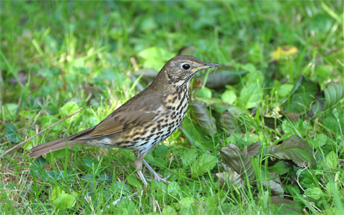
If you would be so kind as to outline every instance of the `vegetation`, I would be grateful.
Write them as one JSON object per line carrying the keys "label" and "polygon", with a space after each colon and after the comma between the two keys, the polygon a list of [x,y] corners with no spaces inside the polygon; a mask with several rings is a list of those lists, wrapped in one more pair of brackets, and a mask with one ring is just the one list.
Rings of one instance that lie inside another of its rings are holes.
{"label": "vegetation", "polygon": [[[341,1],[177,1],[156,2],[136,1],[131,2],[117,1],[2,1],[0,17],[1,36],[0,65],[0,154],[78,110],[82,111],[0,158],[0,214],[53,214],[57,213],[84,214],[118,213],[135,214],[298,214],[306,213],[344,214],[344,107],[343,14]],[[79,145],[67,150],[57,151],[35,160],[28,156],[28,150],[36,145],[83,130],[96,124],[148,84],[166,61],[178,54],[192,54],[204,61],[220,63],[223,67],[202,72],[195,77],[191,84],[193,101],[181,128],[146,156],[146,160],[163,176],[171,175],[169,184],[152,181],[145,190],[132,165],[136,156],[130,151]]]}

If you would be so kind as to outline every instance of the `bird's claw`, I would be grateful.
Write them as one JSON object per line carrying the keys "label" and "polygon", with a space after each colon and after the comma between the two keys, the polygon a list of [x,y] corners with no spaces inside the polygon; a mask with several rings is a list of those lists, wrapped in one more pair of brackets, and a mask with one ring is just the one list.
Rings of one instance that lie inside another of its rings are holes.
{"label": "bird's claw", "polygon": [[[160,181],[166,184],[166,183],[170,184],[168,183],[172,183],[166,180],[173,174],[171,172],[167,177],[163,178],[158,174],[154,174],[154,179],[153,180],[156,181]],[[147,181],[152,181],[151,179],[147,179]]]}

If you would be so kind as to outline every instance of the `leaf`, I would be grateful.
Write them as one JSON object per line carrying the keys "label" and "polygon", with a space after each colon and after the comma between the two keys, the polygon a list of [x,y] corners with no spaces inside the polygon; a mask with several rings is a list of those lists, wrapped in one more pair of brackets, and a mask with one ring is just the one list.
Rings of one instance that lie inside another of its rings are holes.
{"label": "leaf", "polygon": [[240,175],[236,172],[234,171],[230,171],[232,172],[226,172],[216,173],[220,187],[220,188],[224,186],[225,184],[226,189],[230,190],[229,189],[228,185],[229,183],[231,184],[237,188],[240,188],[244,186],[244,182]]}
{"label": "leaf", "polygon": [[[277,173],[269,173],[269,179],[263,179],[262,182],[263,186],[269,187],[271,191],[274,195],[283,196],[284,194],[284,190],[281,184],[281,182],[279,176],[278,177]],[[264,177],[266,176],[261,176]]]}
{"label": "leaf", "polygon": [[316,187],[311,187],[313,188],[308,188],[306,189],[304,194],[309,197],[316,199],[318,199],[322,196],[324,195],[324,194],[320,188]]}
{"label": "leaf", "polygon": [[279,89],[276,90],[277,93],[278,91],[278,95],[282,97],[287,97],[292,91],[294,86],[290,84],[285,84],[281,85]]}
{"label": "leaf", "polygon": [[142,183],[136,179],[138,178],[132,175],[131,175],[127,177],[127,180],[128,184],[133,185],[131,186],[135,187],[139,189],[142,189]]}
{"label": "leaf", "polygon": [[158,71],[160,71],[167,61],[174,57],[175,55],[161,48],[155,46],[153,47],[142,50],[137,54],[144,59],[144,65],[143,63],[144,68],[152,68]]}
{"label": "leaf", "polygon": [[[241,77],[247,73],[247,71],[240,71],[236,72],[236,71],[223,70],[221,69],[226,67],[221,67],[219,70],[214,73],[212,73],[208,74],[205,85],[207,88],[214,89],[218,89],[223,87],[226,85],[235,84],[239,82],[240,78]],[[202,75],[202,76],[197,77],[195,81],[198,80],[204,83],[206,75]]]}
{"label": "leaf", "polygon": [[92,168],[92,166],[96,167],[99,163],[99,161],[94,160],[87,157],[86,157],[83,159],[83,163],[86,167],[91,168]]}
{"label": "leaf", "polygon": [[196,49],[194,46],[184,46],[179,50],[177,55],[187,55],[192,56],[194,53]]}
{"label": "leaf", "polygon": [[237,97],[234,91],[232,90],[226,90],[221,96],[222,101],[227,103],[230,104],[234,104],[235,100],[236,102]]}
{"label": "leaf", "polygon": [[300,167],[306,167],[309,162],[312,166],[316,163],[312,155],[312,150],[306,141],[305,141],[299,137],[294,135],[288,139],[283,141],[282,144],[273,146],[268,149],[268,152],[271,154],[281,158],[282,159],[291,160],[295,163]]}
{"label": "leaf", "polygon": [[247,109],[254,108],[260,101],[262,94],[263,94],[262,89],[259,85],[258,83],[249,83],[248,85],[244,86],[240,93],[240,95],[238,101],[241,104]]}
{"label": "leaf", "polygon": [[184,135],[187,139],[190,144],[196,143],[197,144],[201,145],[205,148],[210,150],[214,150],[214,144],[212,140],[208,138],[207,137],[204,130],[197,124],[192,122],[192,120],[188,117],[187,117],[183,120],[182,125],[182,129],[181,129]]}
{"label": "leaf", "polygon": [[63,209],[72,208],[74,205],[76,201],[74,196],[70,194],[64,193],[60,195],[59,195],[57,199],[55,201],[54,199],[53,205],[58,209]]}
{"label": "leaf", "polygon": [[311,107],[311,103],[313,103],[316,99],[316,94],[321,92],[320,91],[320,86],[319,84],[308,79],[303,76],[302,75],[296,84],[290,96],[282,105],[284,112],[289,113],[287,112],[298,113],[304,113],[308,111]]}
{"label": "leaf", "polygon": [[196,149],[192,149],[184,151],[184,153],[181,157],[181,158],[183,165],[184,168],[190,165],[191,166],[198,156],[198,153]]}
{"label": "leaf", "polygon": [[209,136],[216,134],[216,126],[214,121],[215,121],[211,116],[209,112],[209,108],[207,107],[205,102],[203,102],[194,100],[189,103],[191,110],[191,115],[202,128],[206,130]]}
{"label": "leaf", "polygon": [[303,208],[301,204],[300,206],[300,203],[287,199],[285,199],[281,197],[276,196],[272,196],[271,199],[272,204],[278,206],[278,210],[279,214],[303,214],[302,211]]}
{"label": "leaf", "polygon": [[53,189],[50,196],[49,195],[49,200],[54,200],[58,198],[58,196],[59,196],[64,193],[66,193],[59,187],[57,187]]}
{"label": "leaf", "polygon": [[[80,109],[80,107],[77,102],[72,101],[64,104],[63,107],[60,108],[60,113],[62,117],[65,117],[75,112]],[[66,119],[66,122],[69,123],[71,122],[73,118],[76,119],[77,119],[81,116],[80,112],[76,114],[73,117]]]}
{"label": "leaf", "polygon": [[198,158],[192,165],[191,172],[192,170],[192,177],[198,177],[202,175],[207,172],[211,171],[215,166],[217,161],[217,158],[214,156],[208,154],[204,154],[199,157]]}
{"label": "leaf", "polygon": [[326,157],[326,162],[327,166],[331,168],[332,169],[336,169],[338,166],[338,155],[333,151],[331,151]]}
{"label": "leaf", "polygon": [[228,134],[226,135],[228,136],[233,133],[240,132],[241,130],[239,127],[238,123],[238,119],[232,111],[226,110],[222,113],[220,120],[222,126]]}
{"label": "leaf", "polygon": [[170,194],[176,196],[180,194],[181,190],[181,189],[178,183],[174,181],[170,183],[169,182],[167,190],[168,194]]}
{"label": "leaf", "polygon": [[104,173],[102,174],[101,174],[97,180],[103,182],[104,184],[107,183],[111,183],[112,181],[112,177],[111,177],[108,175]]}
{"label": "leaf", "polygon": [[280,161],[278,162],[273,166],[269,168],[269,172],[276,172],[280,175],[286,174],[287,173],[291,171],[292,169],[292,167],[284,162],[285,161]]}
{"label": "leaf", "polygon": [[41,177],[43,180],[47,180],[47,173],[46,169],[43,169],[43,168],[46,163],[46,159],[42,158],[44,157],[40,157],[34,161],[31,166],[30,165],[31,170],[30,174],[33,176],[37,177]]}
{"label": "leaf", "polygon": [[18,143],[22,141],[22,139],[15,126],[10,124],[6,124],[5,127],[5,132],[4,132],[9,141],[14,143]]}
{"label": "leaf", "polygon": [[294,46],[284,45],[286,46],[277,46],[276,50],[275,50],[271,52],[271,57],[272,55],[273,60],[280,61],[278,60],[284,59],[288,56],[298,53],[298,48]]}
{"label": "leaf", "polygon": [[171,206],[167,206],[165,207],[164,207],[162,211],[162,215],[173,215],[178,214],[176,210],[172,207]]}
{"label": "leaf", "polygon": [[18,106],[17,104],[9,103],[8,103],[3,106],[3,109],[1,107],[0,111],[2,110],[4,110],[4,113],[0,112],[2,117],[4,117],[5,120],[14,119],[15,119],[17,114]]}
{"label": "leaf", "polygon": [[232,170],[237,172],[241,177],[243,179],[248,178],[250,182],[255,179],[254,178],[254,170],[251,161],[251,159],[247,151],[247,147],[245,146],[243,150],[242,150],[237,146],[231,143],[227,146],[222,148],[220,152],[221,153],[221,157],[224,161]]}
{"label": "leaf", "polygon": [[257,141],[259,142],[256,142],[252,144],[247,147],[247,151],[250,156],[250,157],[254,157],[255,156],[259,153],[260,153],[261,145],[261,141]]}
{"label": "leaf", "polygon": [[156,77],[158,73],[155,69],[149,68],[145,68],[141,69],[135,72],[134,75],[137,77],[141,77],[140,81],[141,80],[142,80],[147,83],[149,83],[153,81]]}
{"label": "leaf", "polygon": [[320,147],[324,146],[327,142],[328,138],[325,134],[321,133],[322,134],[317,135],[314,141],[312,141],[314,147]]}
{"label": "leaf", "polygon": [[212,93],[210,89],[206,87],[205,87],[201,89],[197,92],[195,94],[196,97],[211,98],[212,98]]}
{"label": "leaf", "polygon": [[155,148],[153,152],[156,158],[157,157],[162,157],[166,155],[169,151],[169,148],[165,145],[161,144],[163,145],[159,145],[156,147]]}
{"label": "leaf", "polygon": [[324,112],[330,110],[336,106],[344,97],[344,86],[340,85],[333,85],[328,88],[324,90],[325,96]]}

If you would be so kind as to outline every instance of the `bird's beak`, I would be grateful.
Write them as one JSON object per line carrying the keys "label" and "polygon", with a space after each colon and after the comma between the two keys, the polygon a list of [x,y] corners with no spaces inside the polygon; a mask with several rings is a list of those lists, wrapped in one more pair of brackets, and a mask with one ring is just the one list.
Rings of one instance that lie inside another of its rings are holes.
{"label": "bird's beak", "polygon": [[214,63],[204,63],[204,64],[199,66],[199,67],[194,68],[190,71],[195,72],[201,70],[210,68],[214,67],[218,67],[221,65]]}

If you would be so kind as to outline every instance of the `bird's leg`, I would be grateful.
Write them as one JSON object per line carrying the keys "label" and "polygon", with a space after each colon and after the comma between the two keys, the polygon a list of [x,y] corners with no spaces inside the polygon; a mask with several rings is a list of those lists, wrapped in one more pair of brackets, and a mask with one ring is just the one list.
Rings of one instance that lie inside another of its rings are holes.
{"label": "bird's leg", "polygon": [[171,172],[166,178],[162,178],[159,174],[155,172],[153,168],[143,159],[142,158],[143,163],[154,176],[154,181],[161,181],[165,183],[171,183],[165,179],[168,179],[172,174]]}
{"label": "bird's leg", "polygon": [[137,158],[134,163],[134,168],[136,169],[137,173],[143,182],[143,183],[146,188],[148,184],[142,172],[142,165],[143,157],[145,157],[141,154],[139,153],[135,156],[137,156]]}

